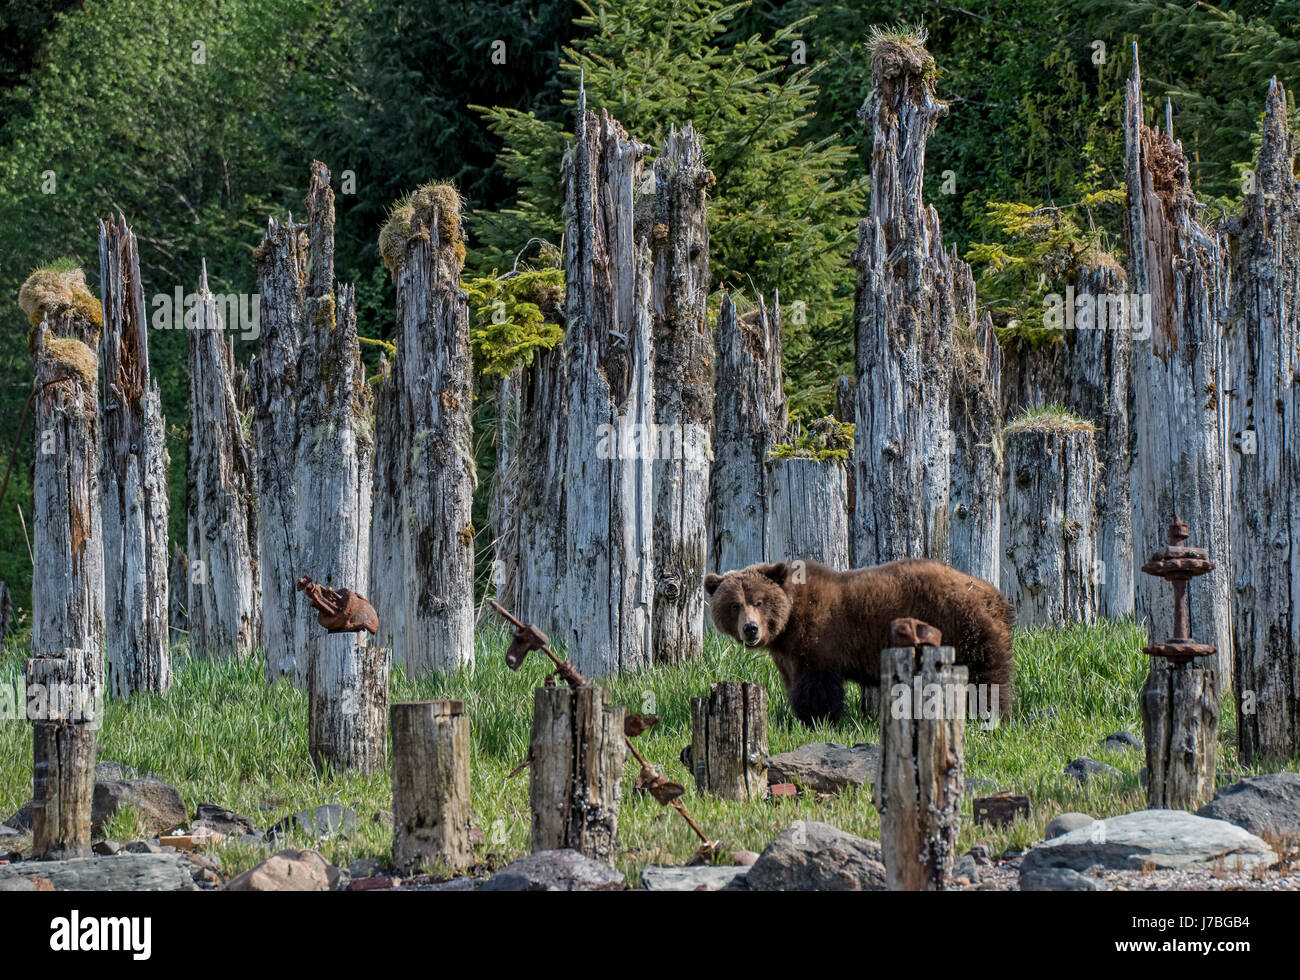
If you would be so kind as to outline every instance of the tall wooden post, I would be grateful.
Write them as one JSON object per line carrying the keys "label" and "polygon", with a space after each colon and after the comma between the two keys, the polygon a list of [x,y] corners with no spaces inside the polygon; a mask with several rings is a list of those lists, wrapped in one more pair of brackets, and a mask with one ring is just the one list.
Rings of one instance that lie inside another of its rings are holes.
{"label": "tall wooden post", "polygon": [[432,864],[456,871],[472,864],[470,834],[470,719],[464,712],[464,701],[402,702],[392,705],[394,838],[393,865],[406,874]]}
{"label": "tall wooden post", "polygon": [[68,649],[61,655],[39,655],[27,662],[27,699],[37,710],[32,720],[34,735],[33,852],[42,859],[59,859],[90,856],[91,818],[97,731],[102,719],[102,668],[97,651]]}
{"label": "tall wooden post", "polygon": [[1017,626],[1092,623],[1096,617],[1095,483],[1097,468],[1094,426],[1068,416],[1032,416],[1015,421],[1004,430],[1006,471],[1001,588],[1016,609]]}
{"label": "tall wooden post", "polygon": [[839,460],[792,456],[770,459],[767,558],[772,561],[813,560],[840,570],[849,569],[848,497],[845,466]]}
{"label": "tall wooden post", "polygon": [[707,697],[696,697],[691,700],[692,730],[691,758],[694,777],[699,791],[725,799],[740,801],[763,799],[767,794],[767,700],[765,688],[757,683],[726,681],[713,684]]}
{"label": "tall wooden post", "polygon": [[943,246],[937,213],[923,199],[924,145],[948,107],[934,97],[934,61],[917,38],[876,41],[872,51],[872,91],[861,113],[874,130],[869,217],[861,223],[854,262],[858,270],[855,307],[858,394],[856,399],[854,556],[859,564],[872,565],[904,557],[949,559],[950,439],[950,395],[953,337],[957,319],[953,289],[957,277],[970,275]]}
{"label": "tall wooden post", "polygon": [[317,770],[373,772],[383,770],[387,757],[388,689],[390,670],[390,652],[385,648],[367,645],[367,633],[322,633],[317,626],[316,634],[307,640],[307,679],[309,714],[308,748]]}
{"label": "tall wooden post", "polygon": [[147,320],[135,237],[120,214],[117,222],[99,223],[99,252],[104,324],[101,352],[104,377],[104,403],[102,475],[106,616],[114,626],[106,631],[106,653],[114,696],[125,697],[140,691],[164,693],[172,683],[168,621],[168,530],[167,459],[158,385],[150,376]]}
{"label": "tall wooden post", "polygon": [[375,450],[372,483],[372,524],[370,546],[369,598],[379,617],[380,631],[376,639],[377,644],[391,650],[393,665],[405,665],[405,562],[402,523],[402,472],[405,437],[400,418],[400,388],[396,375],[396,364],[381,356],[378,382],[373,386]]}
{"label": "tall wooden post", "polygon": [[653,492],[653,397],[651,329],[651,260],[649,244],[634,229],[634,200],[647,147],[629,138],[615,119],[587,111],[585,91],[579,90],[574,146],[565,159],[566,217],[566,315],[565,354],[568,406],[565,484],[566,641],[576,668],[591,677],[640,668],[650,661],[654,578],[652,536]]}
{"label": "tall wooden post", "polygon": [[[1126,134],[1127,234],[1131,289],[1148,301],[1132,349],[1135,460],[1133,476],[1135,550],[1141,555],[1160,545],[1169,513],[1177,513],[1199,530],[1213,554],[1227,554],[1225,440],[1226,418],[1223,329],[1227,282],[1227,247],[1223,232],[1209,230],[1199,222],[1186,157],[1170,131],[1153,130],[1144,124],[1137,46],[1126,96]],[[1191,610],[1191,631],[1218,647],[1220,671],[1228,675],[1231,638],[1227,563],[1222,563],[1205,583],[1206,599]],[[1135,612],[1146,619],[1151,636],[1171,635],[1169,611],[1152,580],[1144,578],[1135,582]]]}
{"label": "tall wooden post", "polygon": [[532,812],[532,852],[570,848],[612,866],[616,847],[623,769],[627,752],[623,735],[625,708],[605,703],[605,690],[592,684],[575,690],[566,686],[536,688],[530,747],[530,804]]}
{"label": "tall wooden post", "polygon": [[705,573],[713,401],[712,335],[705,316],[709,286],[709,248],[706,195],[715,177],[704,165],[700,139],[689,123],[681,132],[673,129],[655,162],[656,187],[651,245],[653,260],[652,289],[654,372],[654,606],[652,616],[652,651],[655,662],[674,663],[693,659],[702,652],[704,604],[702,582]]}
{"label": "tall wooden post", "polygon": [[247,656],[260,644],[261,629],[254,463],[232,387],[234,357],[224,338],[222,322],[208,284],[205,262],[201,271],[194,327],[187,330],[190,377],[190,423],[187,474],[190,648],[195,654]]}
{"label": "tall wooden post", "polygon": [[1244,762],[1300,758],[1300,522],[1295,502],[1300,499],[1300,360],[1300,185],[1294,173],[1295,138],[1287,123],[1287,96],[1275,78],[1268,92],[1259,161],[1237,233],[1234,311],[1238,318],[1231,326],[1233,485],[1230,534],[1233,584],[1233,632],[1239,747]]}
{"label": "tall wooden post", "polygon": [[[889,889],[914,891],[947,889],[960,828],[960,801],[963,790],[964,736],[967,707],[967,668],[954,665],[955,649],[947,646],[911,645],[890,647],[882,651],[880,694],[881,711],[880,766],[874,789],[874,803],[881,816],[881,842]],[[937,630],[918,623],[916,638],[926,639],[922,627],[936,643],[941,639]],[[900,642],[897,631],[892,642]]]}

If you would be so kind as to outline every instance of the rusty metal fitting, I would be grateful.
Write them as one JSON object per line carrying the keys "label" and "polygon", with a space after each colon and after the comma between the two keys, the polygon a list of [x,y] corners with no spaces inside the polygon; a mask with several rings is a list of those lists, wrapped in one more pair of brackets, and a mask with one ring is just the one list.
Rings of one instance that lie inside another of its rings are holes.
{"label": "rusty metal fitting", "polygon": [[1215,563],[1208,559],[1208,549],[1185,546],[1189,533],[1188,525],[1175,515],[1168,528],[1168,547],[1162,551],[1151,555],[1141,569],[1144,573],[1170,581],[1173,587],[1174,609],[1173,635],[1167,642],[1149,645],[1142,651],[1149,656],[1162,658],[1174,664],[1187,664],[1197,657],[1209,656],[1217,652],[1216,646],[1195,642],[1189,634],[1187,583],[1193,578],[1206,574],[1215,568]]}
{"label": "rusty metal fitting", "polygon": [[310,577],[302,576],[297,581],[297,590],[304,592],[310,604],[319,614],[316,621],[330,633],[339,633],[367,631],[377,635],[379,625],[375,609],[366,598],[348,589],[334,589],[314,583]]}

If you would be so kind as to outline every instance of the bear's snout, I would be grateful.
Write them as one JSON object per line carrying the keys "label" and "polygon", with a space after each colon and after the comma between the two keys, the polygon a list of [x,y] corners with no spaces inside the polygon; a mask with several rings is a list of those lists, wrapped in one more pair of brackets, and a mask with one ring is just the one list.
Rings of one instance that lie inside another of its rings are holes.
{"label": "bear's snout", "polygon": [[753,646],[758,641],[760,634],[760,626],[755,620],[749,620],[743,623],[742,632],[745,642]]}

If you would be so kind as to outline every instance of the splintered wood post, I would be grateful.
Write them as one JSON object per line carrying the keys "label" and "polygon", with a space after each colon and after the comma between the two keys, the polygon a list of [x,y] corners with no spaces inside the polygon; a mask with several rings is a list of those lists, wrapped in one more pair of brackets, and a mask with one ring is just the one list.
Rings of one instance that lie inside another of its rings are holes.
{"label": "splintered wood post", "polygon": [[1231,327],[1233,470],[1230,543],[1234,581],[1233,632],[1239,747],[1244,762],[1300,758],[1300,557],[1296,551],[1300,537],[1300,429],[1296,421],[1300,416],[1300,185],[1294,172],[1295,138],[1287,123],[1287,96],[1275,78],[1269,88],[1254,192],[1247,195],[1237,235],[1234,307],[1239,319]]}
{"label": "splintered wood post", "polygon": [[114,696],[126,697],[141,691],[160,693],[168,691],[172,678],[168,621],[168,532],[167,459],[158,385],[149,373],[148,326],[135,237],[120,214],[116,222],[99,223],[99,255],[104,324],[101,352],[104,380],[102,487],[106,602],[106,617],[114,626],[106,631],[106,657]]}
{"label": "splintered wood post", "polygon": [[367,645],[368,632],[323,633],[318,625],[315,634],[307,642],[307,683],[309,708],[308,745],[313,762],[318,770],[374,772],[383,770],[387,755],[388,688],[390,672],[390,652],[385,648]]}
{"label": "splintered wood post", "polygon": [[925,142],[949,107],[934,97],[934,59],[917,42],[883,40],[872,51],[872,91],[861,115],[870,119],[874,131],[869,216],[861,222],[853,260],[857,269],[855,310],[858,395],[856,399],[854,559],[861,565],[873,565],[904,557],[949,559],[950,439],[950,397],[952,346],[957,319],[952,285],[964,265],[943,247],[937,213],[923,199]]}
{"label": "splintered wood post", "polygon": [[34,781],[33,806],[33,852],[40,859],[61,859],[90,856],[91,822],[97,730],[101,722],[103,669],[98,650],[66,649],[62,655],[39,654],[27,662],[26,678],[28,703],[32,705]]}
{"label": "splintered wood post", "polygon": [[298,363],[303,333],[303,283],[307,268],[306,243],[291,214],[285,223],[270,219],[262,242],[255,252],[260,294],[258,350],[251,372],[257,445],[259,512],[258,530],[263,627],[267,679],[270,684],[282,677],[295,677],[299,651],[296,629],[299,603],[305,604],[294,586],[301,573],[295,552],[295,466],[298,422]]}
{"label": "splintered wood post", "polygon": [[759,294],[757,309],[743,316],[738,315],[729,295],[724,293],[715,331],[716,377],[714,408],[716,439],[713,449],[708,518],[709,542],[707,559],[709,569],[721,573],[767,560],[769,489],[768,450],[787,440],[787,405],[783,387],[781,364],[782,347],[779,297],[775,295],[769,309]]}
{"label": "splintered wood post", "polygon": [[629,138],[615,119],[587,111],[585,90],[579,89],[574,143],[564,164],[566,231],[566,375],[568,406],[565,482],[565,593],[568,612],[564,635],[576,669],[591,677],[641,668],[650,662],[654,577],[652,537],[653,491],[653,453],[646,444],[653,427],[650,246],[634,227],[635,198],[641,181],[641,160],[649,148]]}
{"label": "splintered wood post", "polygon": [[[346,588],[364,596],[369,592],[373,434],[372,395],[365,377],[358,342],[354,286],[333,283],[334,201],[328,169],[314,161],[306,204],[310,226],[308,276],[305,289],[299,381],[295,482],[294,553],[301,574],[334,588]],[[319,630],[311,604],[300,601],[297,606],[299,643],[305,643]],[[307,666],[300,655],[295,658],[295,680],[303,682]]]}
{"label": "splintered wood post", "polygon": [[176,543],[169,563],[168,574],[169,587],[168,610],[168,621],[169,629],[178,634],[177,640],[188,632],[189,624],[187,604],[188,598],[188,564],[184,550]]}
{"label": "splintered wood post", "polygon": [[190,648],[197,656],[232,655],[243,659],[260,643],[261,633],[254,462],[232,388],[233,356],[223,337],[223,326],[213,294],[209,291],[205,262],[201,271],[194,327],[186,330],[190,378],[189,395],[190,418],[187,475]]}
{"label": "splintered wood post", "polygon": [[[857,386],[854,379],[847,376],[840,376],[837,381],[834,418],[844,424],[851,425],[855,423]],[[853,461],[852,448],[850,448],[849,455],[845,468],[847,499],[847,521],[849,544],[849,568],[859,568],[855,555],[853,526],[856,501],[855,467]]]}
{"label": "splintered wood post", "polygon": [[849,570],[848,496],[845,466],[837,460],[821,460],[808,457],[770,458],[767,559],[771,561],[813,560],[839,570]]}
{"label": "splintered wood post", "polygon": [[1000,582],[1001,550],[1000,517],[1002,491],[1001,404],[1002,351],[988,313],[977,319],[974,282],[968,266],[954,262],[955,287],[958,317],[953,337],[954,369],[950,397],[950,415],[952,432],[950,508],[950,562],[957,569],[996,585]]}
{"label": "splintered wood post", "polygon": [[1017,626],[1047,625],[1057,627],[1073,623],[1093,623],[1097,614],[1096,586],[1095,499],[1096,462],[1095,431],[1089,423],[1051,415],[1014,422],[1004,430],[1006,474],[1002,535],[1005,549],[1000,586],[1016,610]]}
{"label": "splintered wood post", "polygon": [[425,185],[389,221],[406,222],[399,232],[396,268],[399,416],[403,439],[400,515],[403,535],[403,573],[405,598],[403,658],[408,674],[453,670],[473,663],[475,531],[470,513],[476,478],[472,432],[473,391],[467,296],[459,284],[465,252],[460,197],[450,185]]}
{"label": "splintered wood post", "polygon": [[[1224,232],[1209,230],[1197,220],[1198,206],[1191,188],[1188,162],[1179,141],[1144,124],[1137,46],[1126,96],[1126,165],[1129,286],[1144,302],[1132,349],[1135,456],[1132,490],[1135,501],[1134,542],[1139,556],[1160,546],[1169,514],[1178,513],[1200,536],[1212,554],[1227,555],[1224,330],[1228,251]],[[1220,562],[1205,582],[1206,596],[1191,609],[1190,633],[1217,647],[1219,669],[1228,677],[1231,657],[1228,562]],[[1144,576],[1135,582],[1135,613],[1146,619],[1151,636],[1172,635],[1169,604],[1161,599],[1159,582]]]}
{"label": "splintered wood post", "polygon": [[394,831],[393,864],[400,873],[411,873],[434,864],[453,871],[472,865],[470,835],[471,769],[470,720],[460,700],[395,703],[391,708]]}
{"label": "splintered wood post", "polygon": [[676,663],[693,659],[702,652],[707,521],[714,398],[713,339],[705,314],[709,289],[709,240],[707,222],[707,190],[715,178],[705,166],[699,136],[689,123],[681,130],[672,129],[655,162],[654,228],[651,236],[654,373],[654,443],[653,484],[654,606],[652,614],[652,649],[655,662]]}
{"label": "splintered wood post", "polygon": [[[515,597],[518,580],[520,559],[520,492],[519,481],[523,465],[520,455],[521,390],[526,366],[517,364],[508,374],[498,377],[492,397],[495,419],[493,430],[495,462],[488,504],[488,518],[492,536],[493,564],[491,579],[491,595],[509,609],[519,609]],[[548,633],[552,628],[549,624],[541,629]]]}
{"label": "splintered wood post", "polygon": [[947,889],[960,831],[960,803],[963,790],[964,738],[967,703],[967,668],[954,665],[956,651],[951,646],[887,647],[881,654],[880,700],[882,708],[878,775],[874,787],[874,801],[881,818],[881,842],[889,889],[914,891]]}
{"label": "splintered wood post", "polygon": [[709,696],[691,698],[692,740],[691,757],[693,772],[699,791],[725,799],[743,801],[762,799],[767,796],[767,700],[765,688],[757,683],[727,681],[713,684]]}
{"label": "splintered wood post", "polygon": [[567,686],[536,688],[530,746],[530,804],[532,812],[531,851],[571,848],[611,866],[616,846],[623,769],[628,749],[623,735],[625,707],[606,704],[604,689],[594,685],[573,689]]}
{"label": "splintered wood post", "polygon": [[1188,663],[1166,663],[1153,656],[1150,672],[1142,689],[1141,698],[1146,754],[1148,808],[1195,809],[1209,802],[1214,795],[1217,754],[1217,734],[1219,714],[1219,685],[1215,670]]}
{"label": "splintered wood post", "polygon": [[373,386],[375,451],[372,482],[372,524],[370,546],[369,598],[379,618],[379,631],[375,643],[391,650],[393,665],[405,665],[405,597],[404,558],[401,509],[402,491],[401,487],[404,437],[400,419],[400,389],[395,376],[396,365],[381,355],[379,366],[379,379]]}

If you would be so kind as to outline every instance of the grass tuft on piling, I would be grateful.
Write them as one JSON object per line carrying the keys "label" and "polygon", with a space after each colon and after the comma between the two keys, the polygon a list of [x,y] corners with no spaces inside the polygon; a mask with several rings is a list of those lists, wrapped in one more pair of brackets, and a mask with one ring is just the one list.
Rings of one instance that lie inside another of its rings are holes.
{"label": "grass tuft on piling", "polygon": [[435,183],[425,184],[394,204],[379,234],[378,247],[385,266],[395,279],[402,261],[408,241],[415,236],[431,237],[428,232],[436,220],[438,241],[444,246],[452,244],[459,264],[463,268],[466,253],[461,216],[464,203],[459,192],[451,183]]}
{"label": "grass tuft on piling", "polygon": [[19,306],[27,317],[30,326],[37,327],[48,315],[51,319],[69,309],[93,324],[97,330],[102,327],[103,317],[101,301],[88,289],[84,271],[74,259],[62,258],[33,270],[20,288],[18,299]]}
{"label": "grass tuft on piling", "polygon": [[1053,403],[1028,408],[1006,425],[1002,432],[1003,436],[1026,432],[1096,432],[1096,427],[1094,423],[1077,415],[1060,404]]}
{"label": "grass tuft on piling", "polygon": [[872,76],[877,82],[905,75],[919,76],[927,82],[933,83],[937,76],[936,62],[925,47],[928,37],[928,32],[924,25],[901,23],[893,26],[873,25],[869,30],[866,43],[871,58]]}

